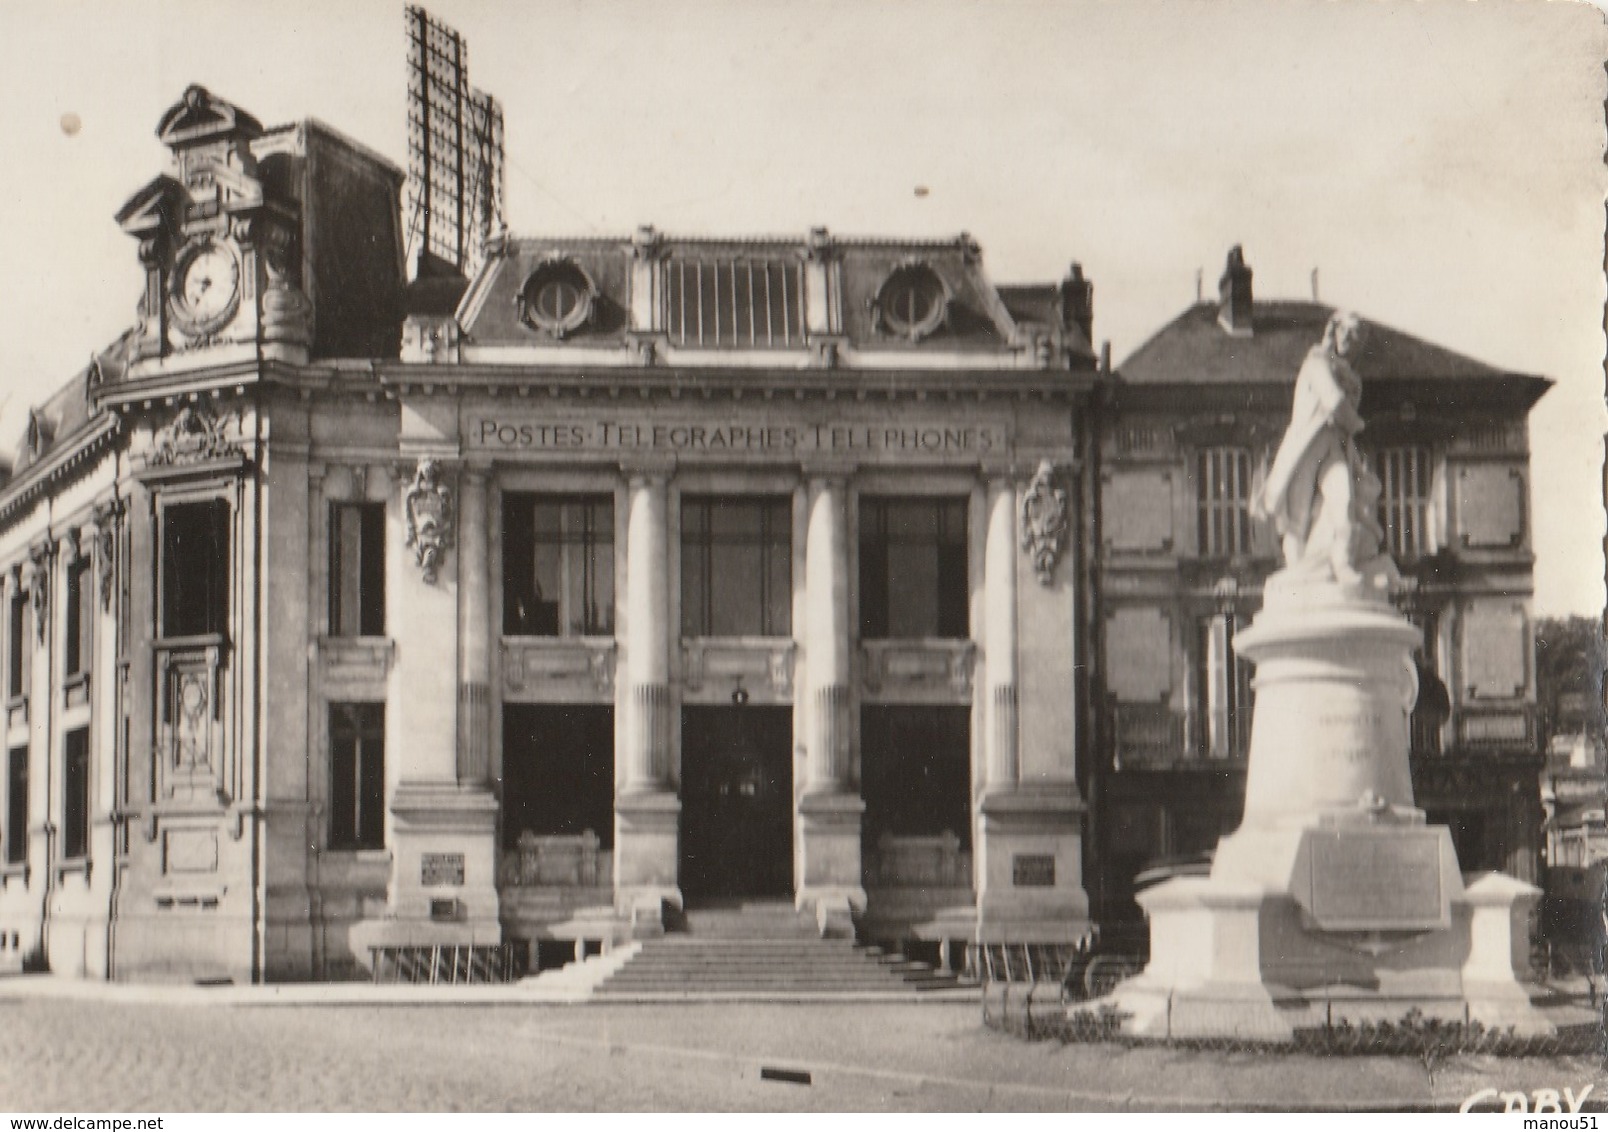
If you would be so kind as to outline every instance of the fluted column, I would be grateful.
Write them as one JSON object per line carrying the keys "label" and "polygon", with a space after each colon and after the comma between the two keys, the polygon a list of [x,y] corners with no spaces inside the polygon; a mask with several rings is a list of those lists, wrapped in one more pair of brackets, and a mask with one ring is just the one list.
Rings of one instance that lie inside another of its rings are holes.
{"label": "fluted column", "polygon": [[667,790],[670,713],[668,595],[667,476],[656,471],[631,474],[628,495],[626,616],[627,648],[627,708],[629,715],[622,790],[626,795]]}
{"label": "fluted column", "polygon": [[805,553],[806,602],[808,613],[806,645],[812,718],[812,740],[808,754],[808,791],[812,793],[842,792],[848,787],[850,746],[849,723],[850,646],[849,635],[845,479],[839,475],[811,479]]}
{"label": "fluted column", "polygon": [[990,791],[1012,789],[1019,778],[1018,741],[1017,618],[1016,568],[1016,496],[1014,484],[1007,476],[992,477],[988,485],[988,506],[985,551],[985,628],[988,726],[987,739],[987,784]]}
{"label": "fluted column", "polygon": [[460,783],[482,785],[489,783],[489,679],[490,663],[489,588],[487,553],[487,475],[484,469],[465,468],[460,480],[459,577],[458,599],[459,633],[458,744],[457,772]]}

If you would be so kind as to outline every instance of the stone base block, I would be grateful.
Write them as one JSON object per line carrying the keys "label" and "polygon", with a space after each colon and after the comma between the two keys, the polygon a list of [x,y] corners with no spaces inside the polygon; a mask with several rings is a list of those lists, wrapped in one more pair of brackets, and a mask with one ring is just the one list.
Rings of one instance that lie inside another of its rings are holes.
{"label": "stone base block", "polygon": [[615,873],[615,907],[631,938],[645,938],[664,934],[667,916],[685,905],[678,884],[680,799],[670,792],[657,791],[616,798]]}
{"label": "stone base block", "polygon": [[801,870],[794,904],[801,910],[814,910],[822,937],[853,938],[856,918],[866,910],[867,898],[862,884],[861,829],[865,804],[858,795],[826,793],[805,795],[799,802]]}
{"label": "stone base block", "polygon": [[1178,1037],[1216,1036],[1287,1042],[1297,1029],[1345,1021],[1353,1023],[1396,1021],[1411,1011],[1455,1021],[1471,1020],[1528,1036],[1555,1032],[1521,981],[1534,889],[1508,877],[1490,876],[1450,901],[1449,926],[1425,931],[1332,931],[1315,926],[1310,911],[1287,893],[1215,876],[1174,880],[1140,895],[1151,926],[1151,959],[1143,974],[1119,985],[1106,1002],[1128,1016],[1124,1028],[1135,1034]]}
{"label": "stone base block", "polygon": [[1081,862],[1083,805],[1071,790],[1051,792],[1024,789],[986,794],[981,803],[982,816],[977,873],[978,892],[977,935],[978,942],[1047,943],[1078,943],[1089,936],[1088,898],[1081,884]]}

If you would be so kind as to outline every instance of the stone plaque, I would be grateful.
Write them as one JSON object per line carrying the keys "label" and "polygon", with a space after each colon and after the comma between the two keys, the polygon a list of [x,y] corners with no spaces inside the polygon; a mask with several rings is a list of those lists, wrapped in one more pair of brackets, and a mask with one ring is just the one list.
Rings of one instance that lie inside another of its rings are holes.
{"label": "stone plaque", "polygon": [[1020,854],[1012,856],[1012,882],[1015,887],[1053,887],[1055,883],[1055,859],[1053,855],[1035,855]]}
{"label": "stone plaque", "polygon": [[431,898],[430,903],[430,917],[432,921],[443,922],[454,921],[458,919],[458,901],[454,898]]}
{"label": "stone plaque", "polygon": [[421,855],[421,886],[463,886],[465,877],[465,856],[461,853],[426,853]]}
{"label": "stone plaque", "polygon": [[212,873],[217,870],[218,850],[216,832],[204,830],[169,830],[164,833],[165,873]]}
{"label": "stone plaque", "polygon": [[1308,833],[1310,882],[1308,910],[1318,929],[1340,931],[1423,931],[1441,927],[1448,921],[1448,900],[1441,872],[1440,835],[1434,830],[1399,830],[1385,831],[1337,830]]}

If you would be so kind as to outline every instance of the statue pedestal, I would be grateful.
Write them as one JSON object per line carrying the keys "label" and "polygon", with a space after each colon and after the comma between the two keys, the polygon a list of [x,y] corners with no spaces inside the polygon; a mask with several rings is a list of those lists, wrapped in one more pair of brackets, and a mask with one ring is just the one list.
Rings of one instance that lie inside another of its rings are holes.
{"label": "statue pedestal", "polygon": [[1540,891],[1496,873],[1465,888],[1448,829],[1428,826],[1413,801],[1408,762],[1408,716],[1418,689],[1411,654],[1419,633],[1376,593],[1322,582],[1293,583],[1275,574],[1262,615],[1235,643],[1258,668],[1243,824],[1219,843],[1210,877],[1174,880],[1138,896],[1151,924],[1151,959],[1143,974],[1116,987],[1111,999],[1134,1034],[1288,1040],[1295,1030],[1332,1022],[1395,1021],[1414,1008],[1431,1017],[1476,1021],[1526,1034],[1552,1032],[1522,982],[1528,959],[1528,921]]}

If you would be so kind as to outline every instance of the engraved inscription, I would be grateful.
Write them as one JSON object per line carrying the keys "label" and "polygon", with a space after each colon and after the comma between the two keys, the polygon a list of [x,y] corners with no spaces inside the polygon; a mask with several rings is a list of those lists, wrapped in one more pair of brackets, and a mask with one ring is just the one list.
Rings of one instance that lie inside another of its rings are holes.
{"label": "engraved inscription", "polygon": [[1026,855],[1021,854],[1012,856],[1012,882],[1015,887],[1053,887],[1055,883],[1055,859],[1053,855]]}
{"label": "engraved inscription", "polygon": [[426,853],[421,855],[421,886],[463,886],[465,877],[465,856],[461,853]]}
{"label": "engraved inscription", "polygon": [[1430,831],[1371,833],[1356,831],[1310,833],[1310,902],[1308,910],[1318,927],[1327,930],[1426,930],[1443,925],[1448,911],[1441,869],[1439,835]]}

